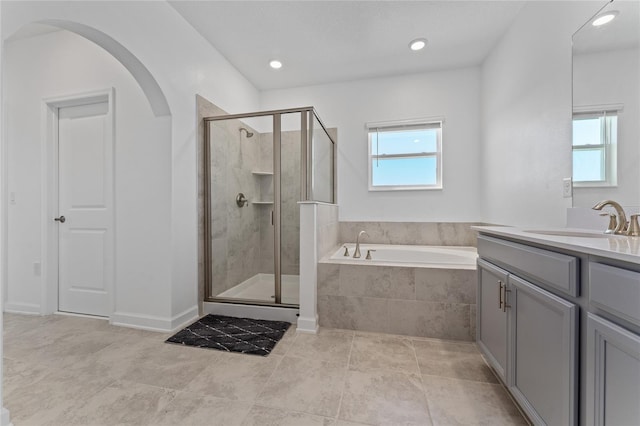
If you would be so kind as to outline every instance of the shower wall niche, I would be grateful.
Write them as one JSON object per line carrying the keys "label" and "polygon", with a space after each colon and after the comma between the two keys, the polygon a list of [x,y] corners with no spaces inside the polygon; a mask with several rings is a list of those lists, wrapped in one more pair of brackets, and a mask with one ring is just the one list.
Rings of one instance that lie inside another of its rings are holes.
{"label": "shower wall niche", "polygon": [[[299,300],[300,219],[298,201],[306,200],[334,202],[335,148],[335,131],[332,138],[311,107],[249,114],[206,117],[204,121],[203,169],[204,193],[204,252],[205,300],[270,305],[297,305]],[[319,183],[318,179],[328,180]]]}

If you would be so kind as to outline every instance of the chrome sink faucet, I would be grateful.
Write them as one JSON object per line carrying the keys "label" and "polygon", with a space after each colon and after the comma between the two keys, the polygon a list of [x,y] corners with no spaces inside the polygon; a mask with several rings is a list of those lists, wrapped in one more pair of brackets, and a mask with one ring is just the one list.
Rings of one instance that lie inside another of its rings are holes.
{"label": "chrome sink faucet", "polygon": [[363,231],[360,231],[358,235],[357,234],[355,251],[353,257],[354,258],[360,258],[361,256],[359,239],[362,235],[366,235],[369,236],[369,235],[366,231],[362,230]]}
{"label": "chrome sink faucet", "polygon": [[605,233],[621,234],[625,234],[629,225],[625,214],[624,210],[620,204],[612,200],[603,200],[591,208],[595,210],[601,211],[604,207],[609,206],[615,209],[616,213],[617,222],[614,229],[610,229],[614,222],[612,219],[610,222],[610,226]]}

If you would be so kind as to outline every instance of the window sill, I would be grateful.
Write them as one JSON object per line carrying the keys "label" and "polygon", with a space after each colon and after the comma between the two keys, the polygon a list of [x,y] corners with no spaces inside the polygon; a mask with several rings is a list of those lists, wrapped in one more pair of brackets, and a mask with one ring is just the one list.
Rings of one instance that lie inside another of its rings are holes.
{"label": "window sill", "polygon": [[575,183],[574,181],[573,185],[573,189],[575,190],[591,188],[617,188],[618,186],[617,184],[605,183],[607,182],[599,183],[595,182],[583,183]]}
{"label": "window sill", "polygon": [[443,189],[442,184],[438,186],[385,186],[375,187],[369,186],[369,192],[392,191],[424,191],[441,190]]}

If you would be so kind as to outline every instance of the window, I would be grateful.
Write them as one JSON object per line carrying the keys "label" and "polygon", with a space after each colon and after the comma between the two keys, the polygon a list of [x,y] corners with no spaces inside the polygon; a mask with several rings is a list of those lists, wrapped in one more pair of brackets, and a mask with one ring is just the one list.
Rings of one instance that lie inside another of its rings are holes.
{"label": "window", "polygon": [[577,187],[604,186],[616,186],[616,166],[617,126],[618,116],[617,111],[598,111],[574,113],[573,120],[573,139],[572,143],[573,155],[573,182]]}
{"label": "window", "polygon": [[368,125],[368,134],[369,190],[401,190],[424,189],[442,189],[442,152],[441,147],[442,121],[411,121],[413,122],[373,123]]}

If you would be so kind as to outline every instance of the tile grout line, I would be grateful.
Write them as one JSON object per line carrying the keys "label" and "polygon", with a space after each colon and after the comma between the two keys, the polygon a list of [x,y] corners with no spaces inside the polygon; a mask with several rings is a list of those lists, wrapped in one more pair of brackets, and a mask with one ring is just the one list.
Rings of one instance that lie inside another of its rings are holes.
{"label": "tile grout line", "polygon": [[343,384],[337,411],[335,418],[337,420],[339,420],[339,415],[341,410],[345,389],[346,387],[347,377],[350,370],[351,360],[354,344],[356,336],[355,330],[352,330],[352,339],[351,343],[348,357],[347,362],[345,378]]}
{"label": "tile grout line", "polygon": [[[241,420],[242,420],[241,425],[246,420],[251,412],[256,406],[261,407],[257,402],[260,396],[263,392],[267,385],[274,376],[278,368],[283,361],[288,350],[281,357],[281,358],[276,364],[268,378],[264,383],[256,394],[255,398],[251,401],[251,405],[249,409]],[[268,408],[270,407],[264,406]],[[296,335],[297,338],[297,332]],[[295,342],[295,337],[294,340]]]}
{"label": "tile grout line", "polygon": [[418,373],[421,385],[422,385],[422,393],[424,397],[426,407],[428,416],[432,426],[434,423],[429,405],[429,400],[427,396],[425,383],[423,379],[423,375],[417,355],[417,352],[415,348],[414,341],[410,338],[409,341],[413,350],[414,357],[418,367]]}
{"label": "tile grout line", "polygon": [[268,378],[261,387],[255,398],[253,401],[252,408],[257,405],[257,401],[261,395],[268,384],[274,376],[281,363],[283,362],[288,353],[296,342],[298,335],[297,328],[292,342],[288,349],[281,355],[281,358],[276,364]]}

